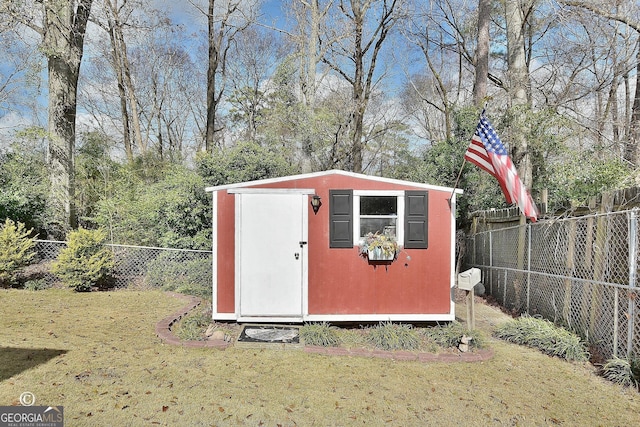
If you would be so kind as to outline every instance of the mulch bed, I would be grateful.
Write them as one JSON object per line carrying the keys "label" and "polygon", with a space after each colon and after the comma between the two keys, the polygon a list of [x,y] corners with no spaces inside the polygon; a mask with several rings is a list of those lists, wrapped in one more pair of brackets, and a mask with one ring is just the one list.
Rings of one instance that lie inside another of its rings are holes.
{"label": "mulch bed", "polygon": [[[375,350],[359,348],[327,347],[303,345],[303,352],[331,356],[373,357],[403,361],[436,362],[479,362],[491,359],[494,354],[493,349],[483,349],[470,352],[453,352],[435,353],[423,352]],[[196,297],[170,292],[169,296],[185,300],[188,305],[166,317],[156,324],[155,330],[158,337],[166,343],[191,348],[214,348],[223,350],[234,344],[223,339],[191,340],[182,340],[173,333],[172,327],[190,312],[201,305],[202,300]]]}

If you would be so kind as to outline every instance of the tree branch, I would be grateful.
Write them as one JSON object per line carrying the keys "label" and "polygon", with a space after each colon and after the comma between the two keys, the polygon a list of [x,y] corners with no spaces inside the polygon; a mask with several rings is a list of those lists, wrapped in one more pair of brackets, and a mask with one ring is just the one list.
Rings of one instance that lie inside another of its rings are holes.
{"label": "tree branch", "polygon": [[577,1],[573,0],[559,0],[560,3],[567,6],[576,7],[582,8],[596,14],[609,19],[617,21],[626,25],[640,33],[640,22],[634,20],[629,16],[618,13],[612,13],[606,10],[602,9],[595,5],[590,2]]}

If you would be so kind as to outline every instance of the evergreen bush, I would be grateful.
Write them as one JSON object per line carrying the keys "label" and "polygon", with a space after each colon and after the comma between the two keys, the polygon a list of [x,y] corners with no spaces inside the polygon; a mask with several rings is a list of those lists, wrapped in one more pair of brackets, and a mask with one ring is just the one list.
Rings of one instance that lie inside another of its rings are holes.
{"label": "evergreen bush", "polygon": [[336,330],[336,328],[325,322],[320,323],[310,323],[306,324],[300,328],[300,336],[306,345],[310,345],[328,347],[334,347],[340,345],[340,339]]}
{"label": "evergreen bush", "polygon": [[545,319],[524,315],[519,318],[505,323],[499,326],[495,332],[495,336],[501,339],[518,344],[536,348],[549,355],[575,361],[588,361],[589,357],[589,353],[586,345],[579,336],[572,332],[557,326]]}
{"label": "evergreen bush", "polygon": [[382,322],[378,325],[370,329],[368,336],[369,342],[377,348],[385,350],[415,350],[419,348],[421,343],[418,333],[413,329],[412,325],[406,324],[397,324],[390,322]]}
{"label": "evergreen bush", "polygon": [[92,287],[98,285],[107,278],[114,266],[114,259],[112,251],[105,246],[106,236],[105,230],[88,230],[81,228],[69,233],[67,239],[67,247],[61,250],[57,258],[52,264],[52,272],[58,276],[67,286],[72,288],[76,291],[90,291]]}
{"label": "evergreen bush", "polygon": [[637,368],[633,363],[626,359],[615,357],[609,360],[602,366],[602,373],[603,377],[617,384],[627,387],[633,387],[638,388],[640,379],[637,374]]}
{"label": "evergreen bush", "polygon": [[30,237],[33,230],[26,230],[24,224],[15,222],[7,217],[4,224],[0,226],[0,286],[5,287],[15,285],[19,272],[32,262],[36,254],[34,249],[35,245],[35,237]]}

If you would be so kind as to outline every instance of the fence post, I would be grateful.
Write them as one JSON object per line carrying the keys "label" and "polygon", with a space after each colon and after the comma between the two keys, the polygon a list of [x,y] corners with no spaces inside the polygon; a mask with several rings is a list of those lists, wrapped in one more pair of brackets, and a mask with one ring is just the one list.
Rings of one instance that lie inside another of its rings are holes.
{"label": "fence post", "polygon": [[[514,307],[518,312],[522,312],[522,298],[524,283],[524,261],[527,229],[526,216],[521,213],[519,222],[518,233],[517,264],[517,269],[516,278],[514,282],[514,290],[515,296]],[[505,288],[506,286],[506,279],[505,281]]]}
{"label": "fence post", "polygon": [[[584,256],[583,267],[585,270],[589,270],[593,268],[595,225],[595,220],[593,215],[589,215],[586,221],[585,240],[585,252]],[[590,289],[582,282],[582,297],[580,303],[580,316],[579,314],[580,323],[584,325],[589,333],[591,332],[589,328],[589,319]],[[592,212],[596,207],[596,197],[589,198],[589,208]]]}
{"label": "fence post", "polygon": [[476,235],[477,237],[477,217],[473,217],[471,228],[471,234],[473,242],[473,250],[471,254],[471,261],[472,265],[476,265],[477,264],[477,260],[476,255],[478,249],[477,248]]}
{"label": "fence post", "polygon": [[[597,220],[595,241],[594,276],[595,282],[603,282],[605,278],[605,273],[607,261],[608,245],[608,235],[607,231],[609,218],[607,214],[611,212],[613,205],[613,195],[607,192],[602,194],[601,214],[599,215]],[[598,284],[593,284],[592,286],[590,303],[589,336],[596,338],[595,328],[599,321],[599,317],[602,309],[602,285]]]}
{"label": "fence post", "polygon": [[492,230],[489,230],[489,276],[490,294],[495,297],[493,293],[493,259]]}
{"label": "fence post", "polygon": [[503,292],[502,305],[505,307],[507,307],[507,284],[508,276],[508,272],[505,268],[504,273],[504,277]]}
{"label": "fence post", "polygon": [[[633,208],[629,213],[629,286],[633,288],[637,286],[637,264],[638,236],[637,228],[638,222],[638,208]],[[631,357],[633,348],[633,344],[635,309],[634,301],[631,297],[630,291],[629,290],[628,301],[628,323],[627,346],[627,358]]]}
{"label": "fence post", "polygon": [[619,323],[619,289],[616,287],[614,287],[614,303],[613,326],[613,356],[617,358],[618,350],[618,345]]}
{"label": "fence post", "polygon": [[527,261],[527,276],[526,299],[526,312],[530,314],[530,298],[531,276],[531,266],[532,244],[532,234],[533,228],[530,223],[528,226],[528,238]]}
{"label": "fence post", "polygon": [[[569,230],[567,242],[567,254],[566,267],[567,271],[564,282],[564,299],[562,315],[565,322],[571,327],[571,311],[572,289],[572,285],[575,268],[575,248],[577,228],[577,223],[578,219],[574,218],[569,221]],[[574,202],[571,207],[575,207]]]}

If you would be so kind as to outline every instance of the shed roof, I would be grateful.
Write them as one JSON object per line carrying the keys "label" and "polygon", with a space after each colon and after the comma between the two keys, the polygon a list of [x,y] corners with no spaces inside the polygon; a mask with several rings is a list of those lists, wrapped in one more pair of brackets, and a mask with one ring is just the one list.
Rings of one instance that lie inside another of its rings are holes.
{"label": "shed roof", "polygon": [[274,178],[265,179],[217,186],[206,187],[205,190],[209,192],[238,188],[249,187],[256,185],[262,185],[266,184],[279,183],[296,180],[320,177],[331,175],[339,175],[384,183],[389,183],[399,185],[404,185],[416,187],[421,187],[430,190],[453,192],[460,194],[464,193],[462,189],[454,189],[450,187],[437,186],[428,184],[396,179],[375,176],[350,172],[335,169],[325,171]]}

